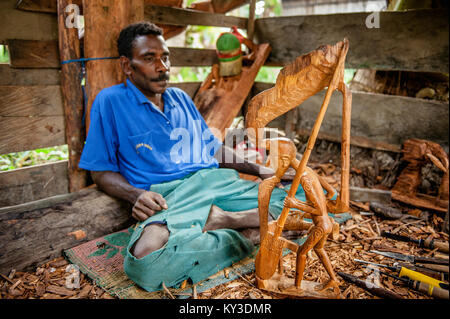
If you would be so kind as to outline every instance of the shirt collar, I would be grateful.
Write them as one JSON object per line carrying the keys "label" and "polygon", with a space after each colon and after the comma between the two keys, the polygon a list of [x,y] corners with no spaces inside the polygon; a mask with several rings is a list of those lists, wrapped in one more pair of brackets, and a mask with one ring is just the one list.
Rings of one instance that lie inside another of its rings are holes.
{"label": "shirt collar", "polygon": [[[133,93],[137,100],[139,104],[149,104],[154,105],[128,78],[126,80],[127,88]],[[164,107],[174,108],[177,104],[176,103],[170,94],[167,93],[167,88],[166,90],[162,95],[164,102]]]}

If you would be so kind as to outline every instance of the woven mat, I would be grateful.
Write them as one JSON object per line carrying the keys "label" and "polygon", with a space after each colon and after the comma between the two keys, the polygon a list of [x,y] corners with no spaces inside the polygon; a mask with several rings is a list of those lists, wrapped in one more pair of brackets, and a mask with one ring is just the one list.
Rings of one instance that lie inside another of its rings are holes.
{"label": "woven mat", "polygon": [[[148,292],[138,286],[128,278],[123,269],[123,263],[127,245],[134,228],[129,228],[124,230],[107,235],[64,251],[66,258],[73,264],[77,265],[82,273],[86,275],[111,295],[123,299],[164,299],[169,297],[162,291],[152,292]],[[259,247],[258,245],[252,255],[244,259],[198,283],[196,287],[197,293],[200,293],[254,271],[254,258]],[[187,284],[186,288],[170,289],[171,293],[179,299],[188,298],[193,294],[193,285]],[[340,224],[351,218],[350,214],[346,213],[334,216],[329,214]],[[292,240],[299,244],[303,243],[305,239]],[[284,254],[289,252],[286,248]]]}

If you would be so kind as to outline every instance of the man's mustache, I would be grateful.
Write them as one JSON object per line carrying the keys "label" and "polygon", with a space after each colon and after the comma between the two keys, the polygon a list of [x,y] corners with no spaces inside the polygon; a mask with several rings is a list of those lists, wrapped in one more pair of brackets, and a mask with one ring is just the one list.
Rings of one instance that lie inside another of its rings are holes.
{"label": "man's mustache", "polygon": [[168,81],[170,79],[170,75],[167,71],[166,73],[162,73],[159,77],[150,79],[150,81],[154,82],[158,82],[166,80]]}

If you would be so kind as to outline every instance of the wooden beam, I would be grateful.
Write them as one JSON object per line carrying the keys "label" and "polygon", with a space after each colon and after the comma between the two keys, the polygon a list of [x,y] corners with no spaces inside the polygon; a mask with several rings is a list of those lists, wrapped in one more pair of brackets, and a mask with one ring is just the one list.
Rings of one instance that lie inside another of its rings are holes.
{"label": "wooden beam", "polygon": [[0,86],[0,120],[0,154],[15,152],[65,144],[64,127],[64,116],[61,98],[60,86]]}
{"label": "wooden beam", "polygon": [[356,187],[352,186],[350,189],[350,200],[358,202],[374,202],[390,204],[392,196],[391,191],[384,190],[378,189],[373,189]]}
{"label": "wooden beam", "polygon": [[7,43],[10,55],[10,66],[14,68],[60,68],[59,53],[57,44],[55,40],[40,41],[34,40],[18,40],[8,39]]}
{"label": "wooden beam", "polygon": [[449,15],[447,10],[411,10],[400,12],[379,12],[380,28],[367,28],[366,21],[369,13],[354,13],[319,15],[303,16],[290,16],[256,19],[256,36],[260,43],[269,42],[273,49],[268,61],[274,64],[283,65],[289,63],[299,56],[309,52],[324,44],[333,44],[341,40],[345,37],[349,38],[350,47],[346,61],[346,68],[367,68],[383,70],[404,70],[437,72],[448,73],[449,67],[448,57],[449,53]]}
{"label": "wooden beam", "polygon": [[182,82],[178,83],[172,82],[168,84],[171,87],[177,87],[181,89],[185,92],[192,98],[194,97],[197,91],[200,87],[201,86],[201,82]]}
{"label": "wooden beam", "polygon": [[250,0],[211,0],[211,2],[214,12],[219,13],[223,13],[227,12],[244,5],[250,2]]}
{"label": "wooden beam", "polygon": [[59,39],[59,47],[61,63],[61,84],[62,100],[64,108],[65,122],[65,132],[69,153],[68,169],[69,187],[70,192],[78,191],[87,185],[87,171],[80,169],[78,166],[84,146],[85,136],[85,128],[83,124],[84,108],[84,101],[81,83],[82,69],[80,63],[63,63],[61,62],[81,58],[80,47],[80,41],[78,37],[78,29],[74,28],[67,28],[65,24],[67,16],[65,9],[68,5],[76,4],[73,0],[57,0]]}
{"label": "wooden beam", "polygon": [[[127,1],[117,0],[101,0],[95,1],[83,0],[84,15],[85,23],[84,52],[86,57],[114,57],[118,56],[116,42],[122,28],[132,23],[144,20],[144,4],[143,0],[131,0]],[[88,100],[86,120],[86,130],[89,130],[90,118],[90,110],[93,102],[96,96],[101,89],[123,82],[125,77],[117,60],[95,60],[86,62],[86,71],[87,83],[86,87]]]}
{"label": "wooden beam", "polygon": [[217,55],[215,50],[211,49],[201,49],[187,48],[173,47],[169,47],[171,66],[211,66],[215,63],[218,63]]}
{"label": "wooden beam", "polygon": [[[57,13],[57,1],[53,0],[22,0],[17,4],[17,9],[28,11],[38,12],[49,13]],[[81,10],[82,6],[82,0],[74,0],[73,3],[79,6]],[[80,12],[81,15],[81,11]]]}
{"label": "wooden beam", "polygon": [[67,193],[68,191],[68,185],[67,170],[68,162],[66,160],[53,163],[44,164],[21,168],[9,171],[0,172],[0,207],[11,206],[37,200],[44,198]]}
{"label": "wooden beam", "polygon": [[[409,138],[415,138],[426,139],[442,145],[449,145],[448,131],[449,127],[449,103],[408,97],[358,92],[352,92],[353,98],[352,109],[351,143],[354,145],[396,152],[400,151],[403,141]],[[319,138],[332,139],[339,141],[341,136],[342,106],[342,96],[337,92],[333,94],[319,134]],[[325,90],[304,102],[299,108],[299,117],[298,121],[299,133],[309,134],[325,95]],[[255,83],[252,94],[256,94],[274,85],[269,83]],[[286,116],[284,115],[268,124],[269,126],[284,129]]]}
{"label": "wooden beam", "polygon": [[[77,192],[44,199],[16,206],[0,208],[0,273],[8,273],[12,268],[22,271],[32,270],[36,267],[62,254],[63,250],[76,246],[82,243],[116,231],[121,230],[132,225],[133,221],[130,216],[131,207],[127,203],[113,199],[95,188],[89,188]],[[77,239],[70,233],[75,231],[84,234],[83,238]]]}
{"label": "wooden beam", "polygon": [[58,36],[57,29],[57,22],[54,16],[48,14],[22,11],[15,8],[17,0],[2,0],[0,3],[0,19],[2,26],[0,29],[0,43],[4,43],[8,39],[44,40],[56,40]]}
{"label": "wooden beam", "polygon": [[0,64],[0,86],[19,86],[42,85],[60,85],[60,71],[56,69],[24,69],[12,68],[7,64]]}
{"label": "wooden beam", "polygon": [[[376,150],[386,151],[390,152],[399,153],[401,152],[401,146],[382,142],[373,140],[365,137],[352,135],[350,143],[351,145],[364,148],[368,148]],[[338,143],[341,143],[341,135],[332,134],[324,132],[319,132],[318,139],[320,139]],[[306,137],[310,135],[310,130],[306,130],[301,128],[297,129],[296,133],[302,136]]]}
{"label": "wooden beam", "polygon": [[[47,41],[19,40],[8,40],[11,59],[11,67],[18,68],[60,68],[61,66],[58,44],[57,40]],[[171,55],[170,58],[172,66],[210,66],[213,64],[218,62],[216,51],[212,49],[202,49],[175,47],[169,47]],[[67,29],[76,32],[77,29]]]}
{"label": "wooden beam", "polygon": [[241,29],[247,29],[247,18],[228,16],[224,14],[201,12],[194,10],[159,6],[149,5],[145,5],[145,19],[155,23],[178,25],[199,25],[221,27],[227,27],[236,26]]}
{"label": "wooden beam", "polygon": [[256,0],[251,0],[250,3],[249,10],[249,14],[247,30],[247,38],[251,41],[253,41],[255,26],[255,16]]}

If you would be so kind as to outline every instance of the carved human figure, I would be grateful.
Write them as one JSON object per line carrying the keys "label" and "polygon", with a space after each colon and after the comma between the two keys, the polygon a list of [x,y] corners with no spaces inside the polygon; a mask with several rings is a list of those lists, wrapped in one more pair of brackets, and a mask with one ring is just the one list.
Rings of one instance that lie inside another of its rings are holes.
{"label": "carved human figure", "polygon": [[[307,166],[304,173],[301,178],[300,182],[305,192],[306,202],[288,196],[285,200],[284,205],[289,208],[295,208],[302,211],[295,217],[300,220],[297,223],[298,227],[305,227],[310,223],[300,223],[304,217],[312,219],[313,225],[305,242],[299,248],[297,252],[295,284],[297,291],[301,293],[301,284],[306,263],[306,257],[309,250],[314,249],[317,255],[324,266],[331,279],[318,289],[323,290],[333,288],[335,293],[339,295],[338,281],[334,272],[328,256],[324,248],[327,239],[333,228],[333,223],[328,214],[325,195],[318,175]],[[286,223],[289,224],[287,219]]]}

